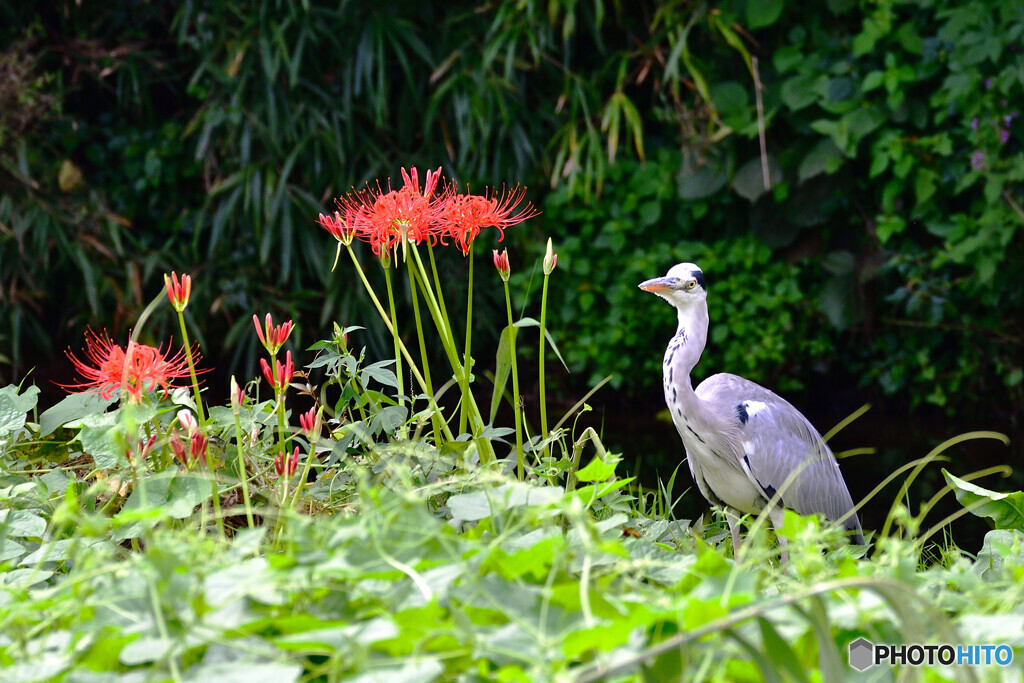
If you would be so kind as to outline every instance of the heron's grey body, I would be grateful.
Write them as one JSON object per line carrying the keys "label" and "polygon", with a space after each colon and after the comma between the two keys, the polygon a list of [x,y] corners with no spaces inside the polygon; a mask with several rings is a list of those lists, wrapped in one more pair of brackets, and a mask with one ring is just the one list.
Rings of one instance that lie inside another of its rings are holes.
{"label": "heron's grey body", "polygon": [[[691,262],[674,266],[665,277],[646,281],[639,286],[668,300],[678,311],[678,328],[664,355],[664,394],[671,416],[684,444],[691,473],[704,498],[743,514],[758,514],[776,497],[776,505],[768,513],[776,529],[782,522],[782,506],[803,514],[822,513],[830,522],[843,519],[856,544],[865,542],[853,503],[831,450],[808,420],[788,402],[771,391],[745,378],[723,372],[707,378],[694,390],[689,376],[706,344],[709,321],[703,272]],[[738,529],[734,515],[728,515],[735,548],[738,547]]]}

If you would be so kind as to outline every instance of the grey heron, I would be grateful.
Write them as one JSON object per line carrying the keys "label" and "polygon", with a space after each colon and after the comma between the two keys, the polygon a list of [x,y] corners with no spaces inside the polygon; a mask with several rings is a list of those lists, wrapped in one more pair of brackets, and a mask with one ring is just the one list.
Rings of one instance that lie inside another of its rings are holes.
{"label": "grey heron", "polygon": [[777,394],[741,376],[725,373],[710,376],[693,389],[690,375],[705,348],[709,324],[706,284],[703,271],[692,262],[674,265],[665,276],[648,280],[638,285],[642,290],[656,294],[677,308],[678,327],[666,350],[663,363],[663,390],[672,420],[684,444],[690,471],[702,495],[711,503],[725,506],[735,553],[739,550],[739,514],[759,514],[773,498],[777,499],[767,514],[776,530],[781,526],[784,507],[805,515],[820,513],[833,522],[843,518],[855,544],[865,544],[860,523],[835,457],[821,435],[799,411]]}

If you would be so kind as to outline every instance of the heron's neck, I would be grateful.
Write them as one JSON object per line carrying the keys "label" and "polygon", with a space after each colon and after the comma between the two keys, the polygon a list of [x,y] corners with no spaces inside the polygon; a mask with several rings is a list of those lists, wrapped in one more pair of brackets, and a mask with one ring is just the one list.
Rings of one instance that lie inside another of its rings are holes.
{"label": "heron's neck", "polygon": [[706,345],[709,323],[708,309],[705,302],[677,309],[678,323],[676,334],[672,344],[678,344],[676,363],[678,368],[684,371],[687,378],[692,370],[697,364]]}

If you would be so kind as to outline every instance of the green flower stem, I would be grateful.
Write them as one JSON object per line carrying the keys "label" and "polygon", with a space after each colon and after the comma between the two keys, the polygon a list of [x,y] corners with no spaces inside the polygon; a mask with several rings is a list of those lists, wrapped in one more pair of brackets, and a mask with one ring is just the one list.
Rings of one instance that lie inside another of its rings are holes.
{"label": "green flower stem", "polygon": [[205,430],[205,413],[200,394],[194,360],[190,344],[183,312],[179,311],[178,315],[185,352],[189,370],[200,429]]}
{"label": "green flower stem", "polygon": [[298,481],[290,505],[292,509],[296,509],[302,490],[302,486],[305,482],[311,469],[315,454],[316,439],[310,439],[309,450],[301,476]]}
{"label": "green flower stem", "polygon": [[[428,254],[431,265],[432,274],[437,303],[441,314],[446,322],[449,320],[439,276],[432,247],[428,247]],[[454,339],[450,330],[447,326],[442,334],[447,334],[447,339],[454,348]],[[415,256],[421,270],[423,270],[423,265],[417,252]],[[442,342],[446,341],[442,338]]]}
{"label": "green flower stem", "polygon": [[[415,282],[412,262],[407,259],[406,263],[409,271],[409,283],[418,340],[419,343],[427,394],[432,397],[434,393],[430,372],[429,360],[427,355],[421,315],[419,305],[419,298]],[[431,419],[435,445],[441,446],[441,424],[442,416],[436,411],[432,413]]]}
{"label": "green flower stem", "polygon": [[469,426],[478,448],[481,464],[487,465],[495,460],[496,456],[489,440],[481,437],[485,422],[472,394],[468,389],[468,371],[461,365],[447,319],[443,315],[433,291],[427,284],[427,275],[416,245],[412,245],[412,250],[418,269],[418,282],[422,285],[427,305],[442,338],[443,345],[456,378],[463,389],[463,403],[469,411]]}
{"label": "green flower stem", "polygon": [[[347,250],[354,265],[355,269],[378,312],[389,331],[393,331],[392,323],[365,276],[356,256],[350,245],[346,245]],[[427,384],[403,342],[399,338],[399,343],[402,353],[410,367],[410,369],[423,391],[427,393]],[[454,440],[447,423],[442,421],[443,429],[446,439],[450,441]],[[441,411],[432,394],[430,394],[430,400],[432,407],[435,411]]]}
{"label": "green flower stem", "polygon": [[[548,290],[549,274],[545,273],[543,281],[540,326],[539,357],[539,391],[541,434],[542,442],[546,442],[549,436],[547,424],[547,410],[545,386],[545,361],[546,339],[546,309]],[[543,451],[543,457],[548,457],[550,450],[549,444],[544,444]]]}
{"label": "green flower stem", "polygon": [[522,417],[520,407],[520,398],[517,365],[516,343],[517,329],[514,327],[512,313],[508,281],[503,281],[509,329],[511,350],[511,366],[513,386],[513,406],[515,419],[516,439],[517,474],[520,481],[524,480],[524,463]]}
{"label": "green flower stem", "polygon": [[255,527],[251,502],[248,489],[246,468],[243,453],[243,437],[240,422],[239,415],[236,411],[234,417],[236,432],[236,439],[238,463],[238,467],[246,514],[247,522],[250,529]]}
{"label": "green flower stem", "polygon": [[[471,347],[473,295],[474,265],[471,242],[467,254],[469,263],[467,297],[465,340],[465,347],[463,357],[463,383],[462,392],[464,396],[469,393],[470,376],[472,371],[472,362],[470,352]],[[467,411],[463,409],[460,413],[460,433],[465,432],[465,426]]]}
{"label": "green flower stem", "polygon": [[392,282],[390,274],[390,265],[383,267],[385,276],[386,286],[389,304],[390,318],[393,323],[391,330],[393,334],[395,359],[395,372],[398,384],[397,391],[397,404],[404,407],[404,385],[400,346],[399,345],[400,339],[397,327],[397,321]]}
{"label": "green flower stem", "polygon": [[206,460],[207,468],[211,478],[211,485],[212,489],[214,514],[220,540],[226,543],[227,539],[223,518],[220,501],[219,489],[216,475],[215,475],[210,454],[207,452],[205,459]]}

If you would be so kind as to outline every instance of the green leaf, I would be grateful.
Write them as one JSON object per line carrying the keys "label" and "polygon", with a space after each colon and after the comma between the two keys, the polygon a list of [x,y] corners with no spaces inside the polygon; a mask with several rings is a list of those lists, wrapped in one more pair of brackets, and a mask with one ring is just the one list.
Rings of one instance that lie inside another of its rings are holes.
{"label": "green leaf", "polygon": [[58,403],[42,413],[40,417],[40,436],[45,437],[58,428],[68,423],[105,411],[117,398],[104,399],[97,393],[83,393],[71,394]]}
{"label": "green leaf", "polygon": [[514,326],[507,326],[501,331],[496,357],[496,363],[494,385],[492,395],[489,422],[493,423],[502,399],[512,366],[512,358],[515,351],[515,345],[518,329]]}
{"label": "green leaf", "polygon": [[[568,373],[569,369],[558,348],[556,343],[549,329],[545,329],[545,338]],[[539,321],[529,317],[525,317],[513,324],[518,328],[525,327],[539,327]]]}
{"label": "green leaf", "polygon": [[770,661],[774,664],[777,671],[787,671],[793,679],[786,679],[808,682],[806,670],[791,647],[779,634],[770,621],[764,618],[758,618],[764,648]]}
{"label": "green leaf", "polygon": [[609,462],[606,463],[596,456],[586,467],[577,471],[576,477],[579,481],[588,482],[607,481],[613,474],[620,459],[612,457],[608,458]]}
{"label": "green leaf", "polygon": [[248,662],[239,660],[198,664],[185,672],[182,680],[186,683],[205,683],[209,681],[220,683],[293,683],[299,680],[303,672],[303,667],[299,664],[288,664],[276,662]]}
{"label": "green leaf", "polygon": [[784,0],[748,0],[746,11],[748,28],[753,29],[760,29],[774,24],[780,18],[784,5]]}
{"label": "green leaf", "polygon": [[[764,170],[759,156],[749,160],[738,169],[732,181],[732,188],[741,196],[751,202],[755,201],[769,189],[765,187]],[[770,155],[768,159],[769,183],[770,187],[782,181],[782,172],[778,164]]]}
{"label": "green leaf", "polygon": [[823,173],[833,174],[843,162],[843,155],[831,138],[824,138],[819,140],[803,159],[798,168],[798,178],[800,183]]}
{"label": "green leaf", "polygon": [[26,420],[26,414],[34,408],[38,398],[39,388],[33,385],[19,395],[17,386],[10,385],[0,389],[0,436],[16,432],[24,427]]}
{"label": "green leaf", "polygon": [[45,532],[47,524],[43,518],[26,510],[15,510],[5,509],[0,511],[0,535],[21,538],[41,538]]}
{"label": "green leaf", "polygon": [[951,474],[943,468],[942,473],[950,487],[954,490],[957,500],[977,516],[990,518],[996,529],[1024,531],[1024,492],[1002,493],[991,491],[965,481]]}

